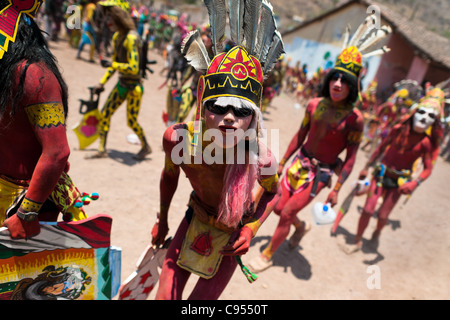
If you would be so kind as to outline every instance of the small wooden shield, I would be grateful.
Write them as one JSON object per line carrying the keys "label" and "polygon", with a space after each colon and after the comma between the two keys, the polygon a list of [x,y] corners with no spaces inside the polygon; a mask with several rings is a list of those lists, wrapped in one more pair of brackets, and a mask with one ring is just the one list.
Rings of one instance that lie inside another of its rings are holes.
{"label": "small wooden shield", "polygon": [[112,222],[112,218],[107,215],[97,215],[75,222],[42,223],[40,235],[27,239],[15,240],[11,239],[7,228],[0,228],[0,300],[110,300],[117,294],[120,282],[121,249],[110,245],[110,234]]}
{"label": "small wooden shield", "polygon": [[159,269],[162,268],[166,253],[172,238],[168,238],[161,248],[154,247],[150,245],[143,252],[136,265],[137,269],[124,281],[119,290],[119,300],[146,300],[153,289],[159,280],[160,274]]}

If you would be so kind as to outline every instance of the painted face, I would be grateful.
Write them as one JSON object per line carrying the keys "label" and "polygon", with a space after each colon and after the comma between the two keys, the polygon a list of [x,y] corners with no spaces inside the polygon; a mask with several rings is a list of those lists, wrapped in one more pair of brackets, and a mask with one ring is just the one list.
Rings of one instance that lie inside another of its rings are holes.
{"label": "painted face", "polygon": [[206,35],[202,35],[202,39],[204,43],[207,48],[210,48],[212,44],[211,43],[211,37]]}
{"label": "painted face", "polygon": [[254,112],[252,109],[243,106],[237,107],[231,105],[221,106],[215,103],[205,103],[205,119],[206,129],[213,131],[211,140],[221,147],[226,148],[234,147],[244,136],[252,121]]}
{"label": "painted face", "polygon": [[110,14],[106,14],[106,24],[110,31],[112,32],[116,32],[117,30],[117,26]]}
{"label": "painted face", "polygon": [[425,132],[434,122],[437,117],[437,111],[433,108],[420,106],[416,111],[413,118],[413,128],[415,132],[421,133]]}
{"label": "painted face", "polygon": [[330,97],[333,102],[338,102],[342,101],[346,99],[350,91],[350,89],[349,85],[341,73],[337,72],[332,76],[329,87],[330,93]]}

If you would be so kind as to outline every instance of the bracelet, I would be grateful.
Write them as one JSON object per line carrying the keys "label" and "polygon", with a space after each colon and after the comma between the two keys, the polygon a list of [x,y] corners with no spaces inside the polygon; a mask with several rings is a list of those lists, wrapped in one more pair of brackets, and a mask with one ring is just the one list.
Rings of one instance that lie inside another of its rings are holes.
{"label": "bracelet", "polygon": [[25,197],[24,198],[20,207],[25,211],[23,212],[39,212],[39,211],[43,204],[29,199]]}
{"label": "bracelet", "polygon": [[416,181],[418,186],[423,182],[423,179],[419,177],[414,181]]}
{"label": "bracelet", "polygon": [[339,192],[340,189],[342,185],[341,183],[337,182],[333,190],[337,192]]}
{"label": "bracelet", "polygon": [[286,162],[286,159],[284,158],[282,158],[279,163],[279,165],[280,165],[284,166]]}

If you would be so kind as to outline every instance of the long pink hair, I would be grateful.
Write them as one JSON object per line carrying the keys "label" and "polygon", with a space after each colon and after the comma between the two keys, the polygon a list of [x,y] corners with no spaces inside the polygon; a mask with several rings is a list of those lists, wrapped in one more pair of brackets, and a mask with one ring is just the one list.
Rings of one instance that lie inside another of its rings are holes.
{"label": "long pink hair", "polygon": [[257,178],[257,164],[250,164],[228,164],[225,172],[223,189],[222,190],[222,198],[219,207],[218,217],[217,220],[231,227],[237,227],[247,209],[249,208],[253,200],[252,197],[252,191]]}
{"label": "long pink hair", "polygon": [[[224,177],[224,183],[222,191],[221,202],[218,211],[218,221],[230,227],[237,227],[244,214],[249,208],[253,200],[252,193],[253,188],[257,179],[258,171],[258,150],[247,150],[247,161],[242,165],[235,160],[233,164],[227,164]],[[223,106],[232,105],[238,108],[245,107],[253,109],[255,113],[251,123],[248,129],[256,129],[262,127],[262,117],[260,113],[260,109],[255,105],[243,99],[232,97],[220,97],[215,103]]]}

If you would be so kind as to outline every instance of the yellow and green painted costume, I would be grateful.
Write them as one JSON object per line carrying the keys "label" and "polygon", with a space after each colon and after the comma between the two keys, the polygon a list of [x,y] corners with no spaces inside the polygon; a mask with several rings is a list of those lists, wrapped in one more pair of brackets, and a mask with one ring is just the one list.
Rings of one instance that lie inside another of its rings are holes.
{"label": "yellow and green painted costume", "polygon": [[140,65],[139,59],[141,45],[139,36],[136,31],[130,31],[124,34],[117,32],[113,35],[113,60],[112,64],[107,70],[100,82],[103,86],[109,80],[116,71],[119,71],[119,79],[116,85],[110,93],[101,112],[102,118],[100,122],[100,139],[99,152],[105,152],[107,135],[110,129],[110,122],[112,116],[126,98],[127,102],[127,124],[135,133],[139,138],[143,147],[147,145],[146,139],[143,128],[139,124],[137,120],[139,114],[143,92],[143,87],[141,82]]}

